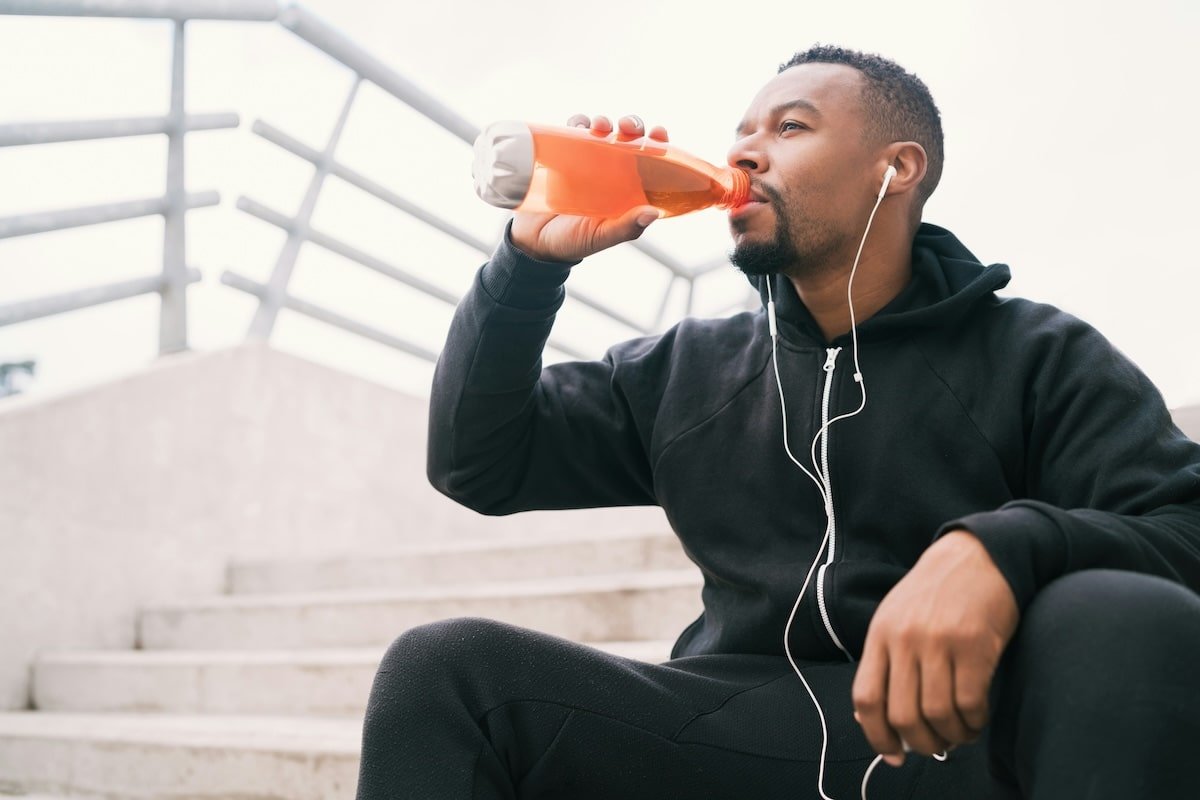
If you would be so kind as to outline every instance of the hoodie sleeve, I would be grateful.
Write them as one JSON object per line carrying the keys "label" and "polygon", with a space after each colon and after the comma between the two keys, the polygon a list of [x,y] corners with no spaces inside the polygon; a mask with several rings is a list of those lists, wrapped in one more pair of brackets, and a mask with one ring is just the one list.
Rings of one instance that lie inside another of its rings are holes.
{"label": "hoodie sleeve", "polygon": [[937,537],[962,528],[979,538],[1011,586],[1022,613],[1040,589],[1059,576],[1090,568],[1109,568],[1162,576],[1200,592],[1200,447],[1186,438],[1173,423],[1160,394],[1147,377],[1090,326],[1063,313],[1037,335],[1027,353],[1033,377],[1026,383],[1024,413],[1026,498],[1007,503],[998,509],[971,514],[948,522],[939,529]]}
{"label": "hoodie sleeve", "polygon": [[502,241],[457,308],[435,370],[430,403],[427,474],[435,489],[482,514],[501,515],[527,510],[656,504],[647,449],[650,421],[636,415],[629,392],[654,394],[656,388],[640,383],[638,365],[662,356],[664,337],[649,337],[614,346],[601,361],[563,362],[542,369],[542,352],[565,294],[563,286],[574,263],[539,262],[513,246],[507,227]]}

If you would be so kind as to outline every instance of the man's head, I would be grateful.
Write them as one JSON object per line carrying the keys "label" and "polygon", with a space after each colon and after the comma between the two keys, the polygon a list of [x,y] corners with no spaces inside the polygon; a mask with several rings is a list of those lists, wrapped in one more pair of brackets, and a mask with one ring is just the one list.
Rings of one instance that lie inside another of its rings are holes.
{"label": "man's head", "polygon": [[817,46],[793,56],[755,97],[738,129],[728,162],[751,171],[752,184],[764,201],[732,212],[730,222],[734,240],[733,262],[749,274],[784,272],[796,278],[849,267],[845,255],[856,248],[888,164],[899,171],[888,190],[892,214],[900,216],[909,242],[920,220],[922,208],[940,179],[943,154],[940,115],[924,83],[894,63],[880,57],[834,47]]}

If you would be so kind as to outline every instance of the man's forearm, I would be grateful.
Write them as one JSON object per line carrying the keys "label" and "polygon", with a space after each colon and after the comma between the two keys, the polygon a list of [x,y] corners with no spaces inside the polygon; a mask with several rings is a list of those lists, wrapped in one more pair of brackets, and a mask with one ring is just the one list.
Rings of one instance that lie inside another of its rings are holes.
{"label": "man's forearm", "polygon": [[480,271],[456,311],[435,370],[430,406],[427,470],[430,481],[440,491],[481,512],[496,500],[483,475],[483,467],[497,463],[515,446],[514,437],[520,436],[520,426],[513,424],[528,408],[541,371],[542,351],[564,297],[562,285],[571,265],[535,262],[513,247],[506,234],[493,257]]}

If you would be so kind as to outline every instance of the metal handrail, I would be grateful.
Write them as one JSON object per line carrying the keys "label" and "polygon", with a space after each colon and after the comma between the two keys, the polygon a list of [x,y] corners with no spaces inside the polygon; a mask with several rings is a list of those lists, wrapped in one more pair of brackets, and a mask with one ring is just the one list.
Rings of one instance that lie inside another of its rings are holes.
{"label": "metal handrail", "polygon": [[[9,238],[151,216],[161,215],[167,212],[169,205],[168,197],[152,197],[90,206],[31,213],[12,217],[0,218],[0,239]],[[213,206],[219,204],[219,196],[216,191],[190,194],[185,197],[185,204],[187,209]]]}
{"label": "metal handrail", "polygon": [[[451,292],[435,285],[354,247],[333,236],[306,225],[303,238],[312,243],[401,283],[417,289],[430,296],[451,304],[457,303],[460,298]],[[238,208],[285,231],[297,231],[296,220],[243,196],[238,202]]]}
{"label": "metal handrail", "polygon": [[[10,146],[133,137],[171,132],[169,117],[161,116],[102,120],[61,121],[0,125],[0,147]],[[187,132],[207,130],[236,128],[239,123],[238,115],[230,113],[216,114],[186,115],[184,119],[184,127]]]}
{"label": "metal handrail", "polygon": [[[338,30],[298,4],[290,3],[280,12],[279,23],[299,37],[353,71],[360,80],[367,80],[423,115],[464,142],[471,144],[479,134],[480,128],[446,106],[376,58],[359,47]],[[641,333],[649,333],[653,326],[638,323],[610,306],[573,287],[568,289],[569,297]],[[689,269],[660,248],[647,242],[636,241],[629,244],[675,275],[691,282],[693,277]],[[443,230],[453,226],[410,202],[404,210],[414,209],[420,211],[418,218],[428,223],[437,219],[436,227]],[[492,245],[477,248],[487,255],[493,250]]]}
{"label": "metal handrail", "polygon": [[[335,160],[328,165],[331,174],[435,229],[485,254],[490,254],[494,246],[429,212],[415,203]],[[314,167],[318,166],[322,158],[321,153],[265,122],[257,119],[252,126],[252,131],[264,139],[311,163]]]}
{"label": "metal handrail", "polygon": [[[69,291],[0,307],[0,327],[126,299],[146,294],[163,291],[164,283],[162,276],[151,276]],[[189,284],[198,282],[202,279],[199,270],[189,269],[186,277]]]}
{"label": "metal handrail", "polygon": [[158,275],[0,305],[0,327],[151,293],[160,294],[159,354],[188,349],[186,288],[201,279],[198,271],[186,265],[185,216],[189,209],[219,204],[217,192],[186,193],[184,137],[191,131],[236,128],[240,121],[235,113],[188,116],[185,111],[185,26],[187,19],[204,18],[263,18],[272,1],[261,0],[240,4],[210,0],[87,0],[81,3],[64,0],[0,0],[0,14],[51,16],[155,16],[174,20],[170,104],[167,115],[155,117],[14,124],[0,126],[0,146],[21,146],[70,141],[83,141],[162,134],[168,138],[167,177],[165,191],[161,197],[19,215],[0,219],[0,239],[156,215],[164,217],[163,264]]}
{"label": "metal handrail", "polygon": [[166,19],[177,20],[274,21],[279,15],[279,6],[276,0],[1,0],[0,15],[136,18]]}
{"label": "metal handrail", "polygon": [[[152,292],[161,294],[160,354],[186,348],[186,286],[200,279],[200,272],[185,265],[185,211],[220,202],[215,191],[189,195],[184,192],[183,147],[187,132],[238,127],[236,113],[187,115],[184,108],[184,28],[188,20],[273,21],[351,70],[354,78],[332,133],[322,149],[311,147],[261,119],[253,122],[253,133],[313,165],[315,170],[296,215],[290,218],[246,196],[238,198],[237,208],[288,233],[267,283],[261,284],[226,269],[220,277],[223,284],[256,297],[259,302],[247,336],[268,339],[280,309],[287,308],[424,359],[437,358],[432,351],[288,294],[288,286],[301,246],[309,242],[446,303],[457,304],[458,296],[311,226],[311,218],[326,179],[330,174],[483,254],[490,254],[495,247],[335,159],[335,152],[362,81],[369,81],[468,144],[473,142],[480,129],[299,4],[260,0],[0,0],[0,15],[72,16],[174,19],[171,109],[166,116],[0,125],[0,147],[164,134],[168,136],[167,188],[162,197],[0,218],[0,238],[11,237],[151,215],[163,215],[165,224],[162,274],[0,306],[0,326]],[[660,328],[678,279],[688,284],[686,314],[692,311],[696,280],[726,262],[721,258],[691,268],[650,242],[635,241],[629,244],[671,273],[652,323],[643,323],[572,286],[567,296],[641,334]],[[586,357],[576,349],[552,338],[550,346],[572,357]]]}

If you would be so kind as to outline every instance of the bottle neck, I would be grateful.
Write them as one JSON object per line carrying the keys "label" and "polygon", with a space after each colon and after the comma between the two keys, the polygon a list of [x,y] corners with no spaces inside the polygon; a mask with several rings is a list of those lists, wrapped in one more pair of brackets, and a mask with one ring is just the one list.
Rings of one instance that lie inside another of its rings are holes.
{"label": "bottle neck", "polygon": [[741,168],[732,167],[722,169],[718,179],[725,188],[726,192],[718,204],[719,208],[725,209],[734,208],[743,204],[749,199],[750,187],[750,180],[749,173]]}

